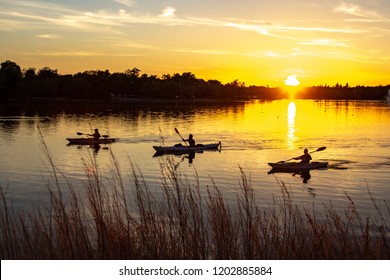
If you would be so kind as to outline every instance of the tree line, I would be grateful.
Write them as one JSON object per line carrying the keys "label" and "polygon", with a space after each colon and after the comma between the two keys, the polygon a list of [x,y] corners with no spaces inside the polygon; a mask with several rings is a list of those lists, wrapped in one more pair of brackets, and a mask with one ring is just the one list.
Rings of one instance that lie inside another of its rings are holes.
{"label": "tree line", "polygon": [[[286,89],[279,87],[257,86],[248,86],[237,80],[224,84],[217,80],[205,80],[197,78],[193,73],[189,72],[170,74],[165,74],[160,77],[154,75],[142,74],[138,68],[132,68],[120,73],[112,73],[108,70],[91,70],[69,75],[60,75],[57,70],[46,67],[37,70],[33,68],[23,69],[15,62],[8,60],[1,63],[0,72],[0,101],[17,100],[30,100],[35,98],[44,99],[59,99],[109,101],[120,98],[173,99],[213,99],[224,100],[271,99],[278,99],[289,98],[289,94]],[[302,89],[295,94],[295,98],[342,99],[386,99],[390,85],[385,86],[369,87],[363,86],[351,87],[347,84],[343,86],[336,84],[335,86],[321,85]]]}

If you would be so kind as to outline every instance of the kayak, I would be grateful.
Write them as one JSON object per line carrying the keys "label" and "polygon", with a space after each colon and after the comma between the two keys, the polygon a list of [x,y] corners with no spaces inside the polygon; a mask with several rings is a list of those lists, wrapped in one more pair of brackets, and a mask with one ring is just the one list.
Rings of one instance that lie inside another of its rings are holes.
{"label": "kayak", "polygon": [[275,171],[282,172],[297,172],[308,171],[313,169],[326,168],[328,164],[328,162],[312,162],[308,163],[292,162],[279,162],[277,163],[269,163],[269,164],[272,168],[271,172],[272,171],[277,172]]}
{"label": "kayak", "polygon": [[93,138],[65,138],[69,141],[69,145],[89,145],[106,144],[113,143],[117,140],[114,138],[109,138],[105,137],[107,138],[102,138],[98,140],[94,140]]}
{"label": "kayak", "polygon": [[221,142],[217,142],[219,143],[203,144],[196,144],[198,145],[192,147],[180,144],[179,144],[172,146],[153,146],[153,147],[159,155],[160,154],[184,154],[194,152],[200,152],[206,150],[216,150],[221,147]]}

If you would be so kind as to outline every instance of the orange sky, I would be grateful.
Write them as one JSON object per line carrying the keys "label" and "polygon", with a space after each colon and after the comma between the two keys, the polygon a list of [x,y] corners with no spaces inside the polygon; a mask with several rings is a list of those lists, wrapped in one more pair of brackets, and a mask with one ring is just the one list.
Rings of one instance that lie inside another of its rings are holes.
{"label": "orange sky", "polygon": [[149,0],[101,0],[91,1],[59,0],[41,1],[0,0],[0,61],[12,60],[24,68],[32,67],[39,69],[46,66],[55,69],[61,74],[71,74],[87,70],[109,70],[113,72],[120,72],[137,67],[143,73],[156,75],[191,72],[198,78],[219,80],[226,83],[237,79],[247,85],[282,86],[287,77],[293,75],[305,86],[324,84],[375,85],[390,85],[390,50],[390,2],[386,0],[370,0],[340,1],[336,0],[266,1],[248,0],[244,1],[222,0],[209,1],[169,0],[165,1]]}

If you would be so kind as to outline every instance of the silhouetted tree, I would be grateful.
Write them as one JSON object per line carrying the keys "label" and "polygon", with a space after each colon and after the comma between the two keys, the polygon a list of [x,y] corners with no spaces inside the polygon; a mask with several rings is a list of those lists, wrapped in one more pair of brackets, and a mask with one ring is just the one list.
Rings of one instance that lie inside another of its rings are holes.
{"label": "silhouetted tree", "polygon": [[229,99],[239,99],[244,98],[245,92],[245,83],[239,82],[237,79],[230,83],[227,83],[225,86],[226,93]]}
{"label": "silhouetted tree", "polygon": [[73,99],[88,99],[92,97],[93,93],[93,87],[91,83],[83,77],[81,76],[77,76],[75,77],[74,77],[66,84],[65,89],[65,97]]}
{"label": "silhouetted tree", "polygon": [[134,78],[138,78],[141,71],[137,68],[132,68],[134,69],[129,70],[131,69],[125,70],[124,74],[129,77]]}
{"label": "silhouetted tree", "polygon": [[57,78],[58,76],[58,70],[56,69],[52,69],[48,67],[44,67],[38,71],[38,77],[43,78]]}
{"label": "silhouetted tree", "polygon": [[36,78],[36,69],[34,68],[28,68],[28,69],[24,71],[23,76],[25,80],[31,80],[35,78]]}
{"label": "silhouetted tree", "polygon": [[8,60],[2,63],[1,62],[0,75],[0,99],[6,99],[9,97],[16,97],[20,93],[22,77],[22,72],[20,66],[14,62]]}

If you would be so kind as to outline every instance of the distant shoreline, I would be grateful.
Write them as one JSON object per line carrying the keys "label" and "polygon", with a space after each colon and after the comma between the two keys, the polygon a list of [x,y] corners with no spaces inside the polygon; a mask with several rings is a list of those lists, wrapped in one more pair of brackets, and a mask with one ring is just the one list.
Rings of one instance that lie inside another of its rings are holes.
{"label": "distant shoreline", "polygon": [[71,75],[60,75],[56,70],[45,67],[37,71],[33,68],[23,70],[14,62],[7,60],[1,64],[0,73],[0,102],[9,102],[14,99],[18,102],[46,102],[50,103],[59,102],[119,103],[128,104],[177,102],[182,103],[239,102],[256,99],[261,100],[274,100],[294,98],[299,99],[346,100],[386,100],[390,94],[390,85],[368,86],[351,86],[347,83],[343,85],[338,83],[332,86],[326,84],[306,87],[298,87],[284,86],[280,87],[258,86],[248,86],[237,80],[224,84],[217,80],[207,80],[200,79],[190,72],[167,74],[160,77],[140,73],[140,69],[136,68],[120,73],[111,73],[107,71],[87,71]]}
{"label": "distant shoreline", "polygon": [[66,103],[73,104],[83,103],[87,102],[89,104],[110,104],[114,105],[137,104],[162,104],[160,103],[169,104],[175,103],[186,104],[206,104],[211,103],[215,104],[224,103],[240,103],[258,99],[239,99],[241,100],[225,99],[199,98],[195,99],[165,99],[143,98],[114,98],[110,100],[88,99],[79,99],[61,98],[39,97],[34,97],[25,99],[21,98],[19,99],[15,98],[6,100],[0,100],[0,104],[40,104],[38,103],[47,104],[53,103],[66,104]]}

